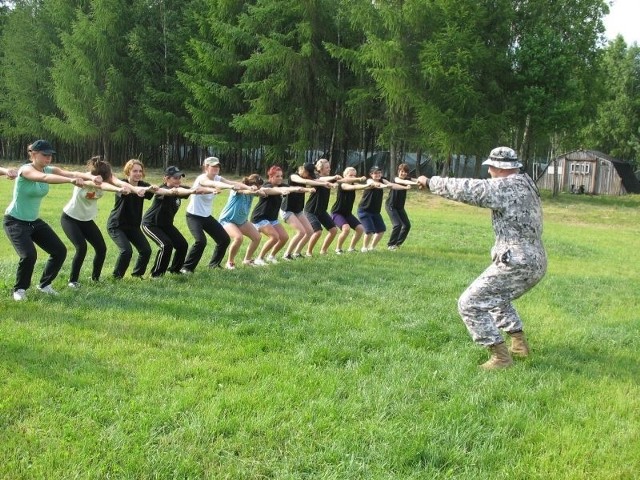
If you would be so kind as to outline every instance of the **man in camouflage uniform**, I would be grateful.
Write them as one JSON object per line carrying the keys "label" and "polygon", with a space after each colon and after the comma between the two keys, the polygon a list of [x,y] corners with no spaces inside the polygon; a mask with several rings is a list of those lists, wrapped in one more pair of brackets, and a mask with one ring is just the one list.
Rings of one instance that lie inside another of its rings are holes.
{"label": "man in camouflage uniform", "polygon": [[[532,179],[526,174],[519,174],[520,163],[515,152],[506,146],[493,149],[483,165],[488,165],[491,178],[486,180],[433,177],[429,179],[423,176],[418,179],[421,184],[430,188],[431,192],[449,199],[491,209],[495,243],[491,251],[492,264],[469,286],[459,299],[458,310],[474,341],[490,350],[491,358],[481,366],[488,370],[507,367],[513,364],[511,355],[528,356],[529,349],[524,335],[522,321],[511,303],[539,282],[546,272],[547,261],[542,239],[542,211],[539,193]],[[511,348],[507,349],[499,330],[507,331],[512,340]]]}

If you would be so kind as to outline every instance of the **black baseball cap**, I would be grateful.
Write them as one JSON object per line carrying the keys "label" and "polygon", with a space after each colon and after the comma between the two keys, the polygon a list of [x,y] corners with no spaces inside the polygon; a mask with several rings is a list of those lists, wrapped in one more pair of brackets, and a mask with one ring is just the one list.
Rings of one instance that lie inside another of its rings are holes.
{"label": "black baseball cap", "polygon": [[48,141],[40,139],[32,143],[29,149],[31,151],[36,151],[48,155],[56,154],[56,152]]}
{"label": "black baseball cap", "polygon": [[174,166],[169,166],[165,171],[165,176],[170,177],[180,176],[181,177],[185,177],[185,175],[178,167]]}

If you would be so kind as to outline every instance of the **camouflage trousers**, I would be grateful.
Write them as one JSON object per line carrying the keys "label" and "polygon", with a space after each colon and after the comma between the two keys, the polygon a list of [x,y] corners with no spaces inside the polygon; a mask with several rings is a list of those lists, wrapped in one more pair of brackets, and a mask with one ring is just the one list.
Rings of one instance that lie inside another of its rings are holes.
{"label": "camouflage trousers", "polygon": [[520,248],[511,246],[493,251],[493,263],[463,292],[458,302],[458,310],[474,342],[484,346],[490,346],[504,341],[500,330],[510,333],[523,330],[523,324],[511,301],[520,297],[538,283],[545,274],[547,262],[544,250],[536,248]]}

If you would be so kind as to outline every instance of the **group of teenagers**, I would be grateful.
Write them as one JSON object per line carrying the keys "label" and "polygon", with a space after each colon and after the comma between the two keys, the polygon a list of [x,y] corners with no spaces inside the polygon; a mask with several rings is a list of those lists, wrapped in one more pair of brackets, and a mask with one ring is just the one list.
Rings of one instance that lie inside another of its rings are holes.
{"label": "group of teenagers", "polygon": [[[28,147],[29,162],[17,169],[0,167],[0,173],[15,181],[12,199],[5,212],[3,227],[19,258],[12,298],[17,301],[25,300],[37,259],[36,245],[49,255],[37,287],[40,292],[56,295],[52,283],[59,273],[67,256],[67,248],[51,226],[40,218],[40,206],[51,184],[72,183],[74,187],[71,198],[63,208],[60,222],[63,231],[75,248],[68,284],[68,288],[79,288],[80,273],[90,244],[95,251],[91,273],[91,281],[99,281],[106,258],[107,246],[96,220],[99,201],[107,191],[115,193],[115,201],[105,228],[119,251],[113,270],[113,278],[124,278],[136,249],[138,255],[130,275],[137,277],[145,276],[152,254],[149,238],[159,247],[150,271],[151,278],[161,277],[167,272],[177,274],[193,274],[204,253],[208,236],[214,240],[215,246],[208,267],[222,267],[233,270],[245,236],[249,241],[241,264],[248,266],[261,266],[302,257],[312,257],[325,229],[326,233],[318,254],[327,254],[337,236],[335,253],[374,251],[387,229],[381,214],[384,190],[390,190],[385,206],[393,226],[387,245],[388,249],[395,250],[406,240],[411,225],[405,209],[406,191],[419,183],[411,177],[408,165],[400,164],[393,182],[383,177],[382,171],[378,166],[370,168],[369,177],[358,176],[356,169],[348,166],[341,175],[330,175],[331,163],[325,159],[302,165],[285,182],[283,169],[275,165],[268,169],[266,182],[259,174],[252,174],[237,182],[220,176],[221,164],[217,157],[208,157],[203,162],[203,171],[188,188],[182,185],[185,175],[178,167],[170,166],[165,170],[162,185],[146,183],[144,164],[136,158],[124,164],[122,180],[113,174],[110,164],[101,157],[92,157],[87,163],[86,171],[70,171],[51,165],[55,150],[47,140],[37,140]],[[192,246],[173,222],[183,199],[187,198],[186,224],[194,239]],[[215,195],[229,189],[228,200],[217,219],[211,214]],[[363,193],[355,216],[353,211],[358,189]],[[331,190],[336,190],[335,202],[329,210]],[[280,221],[286,222],[294,233],[290,236]],[[145,212],[144,200],[153,200]],[[262,234],[267,239],[259,249]]]}

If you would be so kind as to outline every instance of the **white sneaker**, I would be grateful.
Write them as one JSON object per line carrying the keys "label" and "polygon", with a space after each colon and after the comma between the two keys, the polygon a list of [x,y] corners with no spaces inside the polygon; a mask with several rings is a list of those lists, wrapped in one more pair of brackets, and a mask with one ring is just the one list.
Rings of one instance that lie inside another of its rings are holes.
{"label": "white sneaker", "polygon": [[185,268],[181,268],[183,269],[180,269],[180,274],[185,275],[189,275],[193,274],[193,271],[190,270]]}
{"label": "white sneaker", "polygon": [[80,288],[80,286],[79,282],[69,282],[68,285],[69,288],[76,289]]}
{"label": "white sneaker", "polygon": [[362,247],[360,251],[363,253],[365,253],[369,251],[366,247]]}
{"label": "white sneaker", "polygon": [[269,255],[266,259],[266,261],[273,264],[277,264],[278,262],[278,261],[275,256],[271,255]]}
{"label": "white sneaker", "polygon": [[336,249],[335,251],[336,255],[342,255],[344,253],[342,249]]}
{"label": "white sneaker", "polygon": [[227,262],[225,268],[229,270],[233,270],[237,267],[235,267],[235,263],[231,262]]}
{"label": "white sneaker", "polygon": [[253,261],[253,265],[258,266],[266,266],[267,264],[267,262],[264,262],[266,261],[260,258],[258,258]]}
{"label": "white sneaker", "polygon": [[37,287],[40,292],[51,295],[58,295],[59,293],[55,290],[53,288],[51,285],[51,284],[41,287],[39,286]]}
{"label": "white sneaker", "polygon": [[13,292],[13,299],[16,301],[21,301],[26,299],[26,290],[24,289],[18,289]]}
{"label": "white sneaker", "polygon": [[393,251],[398,249],[398,247],[394,245],[390,245],[389,247],[388,245],[388,250],[389,250]]}
{"label": "white sneaker", "polygon": [[354,248],[350,248],[346,251],[349,253],[356,252],[356,249]]}

